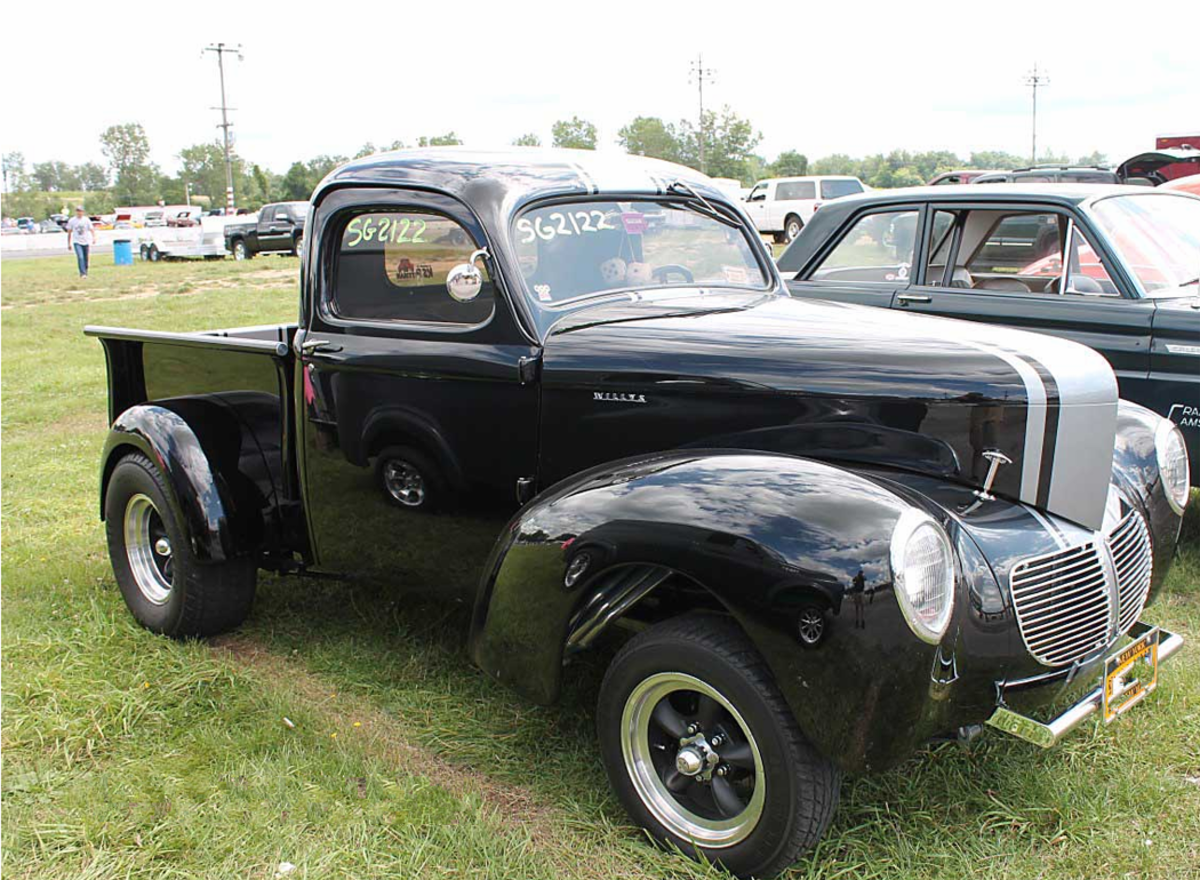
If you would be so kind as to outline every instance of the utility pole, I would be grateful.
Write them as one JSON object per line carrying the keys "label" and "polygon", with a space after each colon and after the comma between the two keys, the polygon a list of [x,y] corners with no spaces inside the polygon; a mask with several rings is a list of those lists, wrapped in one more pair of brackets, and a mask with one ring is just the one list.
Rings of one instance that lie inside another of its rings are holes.
{"label": "utility pole", "polygon": [[218,62],[221,91],[221,107],[212,109],[220,109],[222,116],[222,123],[217,126],[223,130],[223,138],[226,175],[226,208],[231,212],[235,205],[233,182],[230,124],[227,113],[234,108],[227,107],[224,74],[224,68],[223,59],[225,54],[236,54],[239,61],[243,59],[241,44],[231,48],[221,41],[205,48],[204,52],[215,52]]}
{"label": "utility pole", "polygon": [[699,109],[699,122],[698,131],[700,172],[706,173],[704,119],[703,87],[706,81],[711,84],[714,80],[715,69],[704,67],[701,53],[700,53],[695,61],[690,62],[689,84],[694,80],[698,87]]}
{"label": "utility pole", "polygon": [[1050,84],[1050,77],[1044,73],[1039,73],[1036,61],[1033,68],[1024,79],[1024,84],[1031,88],[1032,100],[1032,134],[1031,165],[1037,165],[1037,92],[1039,87],[1044,88]]}

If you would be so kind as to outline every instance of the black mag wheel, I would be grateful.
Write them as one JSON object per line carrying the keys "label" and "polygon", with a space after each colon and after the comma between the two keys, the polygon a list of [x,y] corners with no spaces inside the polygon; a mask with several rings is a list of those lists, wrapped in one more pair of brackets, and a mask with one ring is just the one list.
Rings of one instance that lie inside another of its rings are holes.
{"label": "black mag wheel", "polygon": [[782,871],[821,838],[833,817],[840,786],[840,772],[805,740],[761,656],[734,621],[718,614],[693,614],[659,623],[627,642],[612,660],[601,686],[597,715],[601,753],[611,785],[632,819],[662,845],[677,848],[696,859],[717,863],[738,876],[766,877]]}

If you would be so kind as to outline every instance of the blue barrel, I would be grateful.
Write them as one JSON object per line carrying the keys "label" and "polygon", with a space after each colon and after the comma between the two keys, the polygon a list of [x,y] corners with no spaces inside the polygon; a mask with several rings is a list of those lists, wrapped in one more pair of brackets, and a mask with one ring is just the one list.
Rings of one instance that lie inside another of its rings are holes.
{"label": "blue barrel", "polygon": [[132,244],[130,240],[116,239],[113,243],[114,264],[118,266],[133,266],[133,255]]}

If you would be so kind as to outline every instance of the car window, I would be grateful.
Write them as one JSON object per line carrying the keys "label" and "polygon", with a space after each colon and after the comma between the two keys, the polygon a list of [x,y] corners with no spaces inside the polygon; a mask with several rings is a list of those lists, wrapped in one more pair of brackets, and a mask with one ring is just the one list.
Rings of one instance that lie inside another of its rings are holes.
{"label": "car window", "polygon": [[848,195],[859,193],[863,191],[861,183],[857,180],[822,180],[821,185],[821,198],[827,200],[836,199]]}
{"label": "car window", "polygon": [[748,201],[760,201],[766,199],[768,184],[757,184],[751,191],[751,192],[747,198]]}
{"label": "car window", "polygon": [[868,214],[858,219],[845,233],[834,248],[809,276],[810,280],[823,281],[886,283],[905,283],[908,278],[914,254],[918,212],[914,209]]}
{"label": "car window", "polygon": [[1040,266],[1042,260],[1062,254],[1059,215],[1047,212],[1025,212],[1005,216],[995,223],[967,262],[965,267],[973,278],[982,275],[1041,275]]}
{"label": "car window", "polygon": [[1057,182],[1058,179],[1056,175],[1044,173],[1024,173],[1014,175],[1012,179],[1016,182],[1029,183],[1050,183]]}
{"label": "car window", "polygon": [[953,242],[953,230],[956,213],[948,210],[936,210],[933,215],[929,243],[929,255],[927,260],[924,283],[929,286],[943,286],[946,266]]}
{"label": "car window", "polygon": [[1100,258],[1099,253],[1085,233],[1077,226],[1073,226],[1066,253],[1069,260],[1065,293],[1089,296],[1119,296],[1119,291]]}
{"label": "car window", "polygon": [[776,200],[810,200],[816,198],[816,187],[814,181],[790,181],[777,184],[776,193]]}
{"label": "car window", "polygon": [[336,315],[347,319],[470,325],[482,323],[490,317],[494,304],[494,286],[484,266],[478,264],[484,280],[479,295],[465,302],[451,298],[446,286],[447,273],[456,265],[468,262],[477,245],[469,233],[453,219],[430,212],[381,211],[349,215],[341,233],[330,302]]}

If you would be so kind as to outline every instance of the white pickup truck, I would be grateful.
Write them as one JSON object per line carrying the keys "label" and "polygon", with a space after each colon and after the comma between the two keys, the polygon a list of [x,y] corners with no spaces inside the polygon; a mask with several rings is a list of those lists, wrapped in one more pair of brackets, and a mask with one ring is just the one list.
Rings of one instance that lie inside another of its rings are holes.
{"label": "white pickup truck", "polygon": [[757,182],[746,199],[745,209],[759,232],[772,234],[777,243],[785,243],[793,240],[823,202],[862,192],[867,188],[857,177],[843,176],[808,176],[769,179]]}

